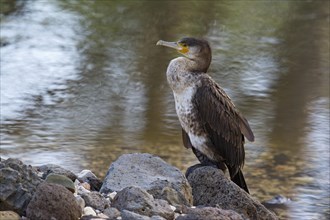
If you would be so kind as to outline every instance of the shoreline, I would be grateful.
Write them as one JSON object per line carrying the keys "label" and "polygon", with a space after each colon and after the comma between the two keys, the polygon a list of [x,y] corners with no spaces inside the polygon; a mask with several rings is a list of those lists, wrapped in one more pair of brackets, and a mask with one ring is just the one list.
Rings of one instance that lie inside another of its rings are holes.
{"label": "shoreline", "polygon": [[96,175],[89,170],[84,170],[76,174],[59,166],[51,164],[33,167],[25,164],[19,160],[10,158],[0,160],[0,217],[7,215],[8,219],[84,219],[129,219],[175,220],[204,219],[278,219],[275,214],[267,209],[258,201],[242,190],[231,181],[226,178],[222,171],[211,167],[197,165],[190,167],[191,172],[186,176],[177,168],[167,163],[159,157],[145,153],[135,153],[131,154],[124,154],[111,164],[104,179],[100,180]]}

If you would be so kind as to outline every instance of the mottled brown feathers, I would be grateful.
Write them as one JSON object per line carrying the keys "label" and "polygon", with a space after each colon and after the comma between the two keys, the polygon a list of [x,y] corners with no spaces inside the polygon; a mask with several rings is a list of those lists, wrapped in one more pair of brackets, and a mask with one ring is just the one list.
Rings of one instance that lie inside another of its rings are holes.
{"label": "mottled brown feathers", "polygon": [[194,99],[194,103],[200,121],[204,124],[204,128],[215,149],[224,159],[229,169],[232,169],[233,174],[236,174],[239,168],[243,166],[245,157],[244,146],[244,137],[245,133],[248,135],[249,139],[254,139],[253,134],[246,120],[239,114],[234,105],[224,91],[208,76],[204,75],[201,80],[201,85],[196,91]]}

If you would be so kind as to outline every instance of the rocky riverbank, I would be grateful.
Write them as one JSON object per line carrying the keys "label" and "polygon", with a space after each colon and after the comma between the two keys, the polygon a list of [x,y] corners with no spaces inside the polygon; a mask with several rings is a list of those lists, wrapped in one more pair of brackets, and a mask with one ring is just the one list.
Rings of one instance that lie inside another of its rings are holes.
{"label": "rocky riverbank", "polygon": [[187,177],[178,169],[170,165],[158,157],[148,154],[137,153],[123,155],[111,164],[106,176],[103,182],[87,169],[76,174],[59,166],[50,164],[37,167],[27,165],[16,159],[0,159],[0,219],[15,219],[44,220],[54,219],[61,220],[79,219],[86,220],[90,219],[131,220],[202,220],[223,220],[255,219],[266,220],[277,219],[276,215],[267,209],[259,202],[246,193],[225,177],[222,171],[211,167],[194,166],[190,168]]}

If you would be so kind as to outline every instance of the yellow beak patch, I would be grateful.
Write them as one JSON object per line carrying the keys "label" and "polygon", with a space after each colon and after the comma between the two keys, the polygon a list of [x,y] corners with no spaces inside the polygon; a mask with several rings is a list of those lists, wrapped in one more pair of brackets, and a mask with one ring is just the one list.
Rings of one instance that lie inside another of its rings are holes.
{"label": "yellow beak patch", "polygon": [[180,53],[185,54],[189,52],[189,50],[188,46],[184,46],[180,45],[181,47],[182,48],[178,50]]}

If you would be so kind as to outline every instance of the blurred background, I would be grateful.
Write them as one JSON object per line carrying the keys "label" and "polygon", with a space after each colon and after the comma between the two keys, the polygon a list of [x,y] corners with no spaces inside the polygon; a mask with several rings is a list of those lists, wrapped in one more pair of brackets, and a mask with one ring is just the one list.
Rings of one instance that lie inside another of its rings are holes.
{"label": "blurred background", "polygon": [[178,55],[172,50],[155,46],[157,40],[175,41],[185,36],[202,37],[210,41],[213,52],[213,59],[209,73],[225,90],[248,120],[256,136],[256,142],[246,144],[246,160],[244,172],[252,195],[262,201],[268,200],[279,194],[291,199],[284,206],[274,209],[282,219],[330,219],[329,148],[329,7],[329,1],[147,1],[37,0],[31,1],[1,0],[1,30],[0,34],[1,76],[1,158],[14,157],[33,165],[52,163],[77,172],[83,169],[90,169],[103,179],[111,162],[123,153],[146,152],[157,155],[183,171],[197,162],[192,152],[183,147],[181,139],[181,129],[176,116],[172,94],[167,84],[165,72],[169,61]]}

